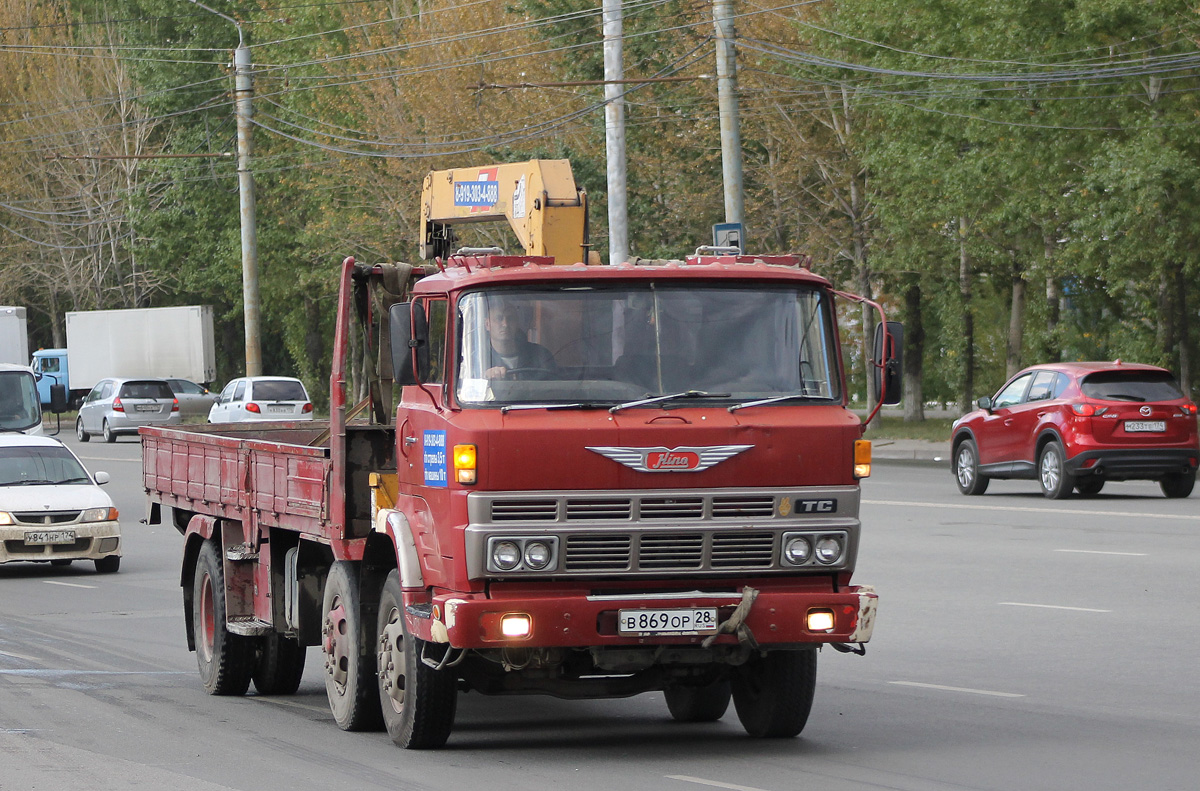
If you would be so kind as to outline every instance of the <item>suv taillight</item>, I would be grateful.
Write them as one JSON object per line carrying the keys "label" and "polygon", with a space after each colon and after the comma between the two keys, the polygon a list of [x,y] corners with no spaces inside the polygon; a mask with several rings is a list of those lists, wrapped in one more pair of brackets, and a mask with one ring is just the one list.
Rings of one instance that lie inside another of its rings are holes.
{"label": "suv taillight", "polygon": [[1088,403],[1072,403],[1072,409],[1075,414],[1082,416],[1096,416],[1104,414],[1108,408],[1104,406],[1099,406]]}
{"label": "suv taillight", "polygon": [[1196,404],[1192,403],[1188,403],[1181,406],[1180,408],[1183,413],[1189,415],[1197,415],[1198,409]]}

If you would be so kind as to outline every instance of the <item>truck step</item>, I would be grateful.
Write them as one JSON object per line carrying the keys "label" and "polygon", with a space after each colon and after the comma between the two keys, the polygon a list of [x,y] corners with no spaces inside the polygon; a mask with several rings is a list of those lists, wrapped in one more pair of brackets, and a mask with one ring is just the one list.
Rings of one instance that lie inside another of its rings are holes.
{"label": "truck step", "polygon": [[250,616],[235,616],[227,620],[227,628],[230,633],[245,636],[261,636],[273,633],[275,631],[272,623]]}
{"label": "truck step", "polygon": [[246,544],[231,546],[226,549],[226,558],[231,561],[240,561],[257,560],[259,557],[259,553]]}

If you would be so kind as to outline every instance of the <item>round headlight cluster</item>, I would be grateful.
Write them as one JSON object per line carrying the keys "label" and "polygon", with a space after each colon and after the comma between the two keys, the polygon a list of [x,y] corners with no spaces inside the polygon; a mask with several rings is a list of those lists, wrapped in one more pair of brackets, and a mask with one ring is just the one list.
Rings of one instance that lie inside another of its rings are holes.
{"label": "round headlight cluster", "polygon": [[536,572],[548,570],[555,564],[556,540],[551,537],[518,537],[508,538],[498,537],[490,540],[488,547],[488,566],[491,571],[508,572],[512,571],[523,572]]}
{"label": "round headlight cluster", "polygon": [[780,547],[781,555],[780,561],[783,566],[790,567],[815,566],[813,565],[832,566],[845,561],[848,543],[848,535],[841,532],[824,533],[810,532],[790,532],[783,535]]}

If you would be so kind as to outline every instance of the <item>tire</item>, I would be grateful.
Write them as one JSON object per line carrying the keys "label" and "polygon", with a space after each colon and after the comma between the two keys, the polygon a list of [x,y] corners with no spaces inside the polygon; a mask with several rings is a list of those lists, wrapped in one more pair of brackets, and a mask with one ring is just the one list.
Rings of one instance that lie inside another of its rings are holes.
{"label": "tire", "polygon": [[965,495],[982,495],[987,489],[990,482],[989,477],[979,474],[978,452],[977,445],[973,440],[967,439],[960,443],[955,451],[953,469],[958,487],[961,493]]}
{"label": "tire", "polygon": [[714,722],[721,719],[726,712],[731,701],[732,687],[728,678],[724,678],[704,686],[689,686],[679,685],[667,687],[664,692],[669,712],[675,721],[687,723]]}
{"label": "tire", "polygon": [[1055,440],[1046,444],[1042,450],[1038,462],[1038,479],[1045,497],[1049,499],[1065,499],[1071,496],[1075,483],[1075,478],[1066,471],[1064,451],[1061,444]]}
{"label": "tire", "polygon": [[249,638],[231,633],[226,629],[226,603],[223,565],[218,545],[213,541],[205,541],[196,562],[193,584],[192,613],[198,668],[205,691],[211,695],[243,695],[248,688],[251,678],[252,643]]}
{"label": "tire", "polygon": [[295,639],[282,634],[274,634],[261,638],[259,643],[258,654],[251,677],[256,690],[261,695],[292,695],[298,690],[303,674],[307,649]]}
{"label": "tire", "polygon": [[[457,678],[453,669],[437,670],[421,662],[422,651],[427,644],[409,633],[405,624],[403,599],[398,572],[392,571],[385,581],[380,598],[377,626],[379,636],[377,658],[378,696],[386,728],[395,745],[407,749],[435,749],[444,745],[450,735],[456,714],[457,692]],[[429,652],[436,658],[442,651],[436,650]]]}
{"label": "tire", "polygon": [[1103,478],[1092,477],[1079,480],[1075,482],[1075,489],[1080,495],[1087,496],[1093,496],[1099,494],[1106,482]]}
{"label": "tire", "polygon": [[1165,476],[1160,482],[1160,487],[1167,498],[1186,498],[1193,492],[1196,476],[1195,470],[1184,473],[1178,473]]}
{"label": "tire", "polygon": [[76,436],[79,441],[85,443],[89,441],[90,435],[84,428],[81,417],[78,417],[76,423]]}
{"label": "tire", "polygon": [[374,597],[369,611],[364,611],[358,566],[346,561],[337,561],[332,565],[326,581],[323,600],[322,641],[325,663],[325,685],[331,711],[339,727],[347,731],[379,730],[383,727],[375,676],[374,648],[375,614]]}
{"label": "tire", "polygon": [[102,433],[104,441],[111,444],[116,442],[117,436],[111,429],[108,421],[105,419],[102,425]]}
{"label": "tire", "polygon": [[754,738],[789,738],[798,735],[804,728],[811,709],[816,682],[817,654],[815,649],[773,651],[753,659],[735,670],[732,679],[732,695],[737,715],[747,733]]}
{"label": "tire", "polygon": [[[97,559],[94,562],[97,573],[115,573],[119,571],[121,559],[120,555],[111,555]],[[70,560],[65,562],[69,564]]]}

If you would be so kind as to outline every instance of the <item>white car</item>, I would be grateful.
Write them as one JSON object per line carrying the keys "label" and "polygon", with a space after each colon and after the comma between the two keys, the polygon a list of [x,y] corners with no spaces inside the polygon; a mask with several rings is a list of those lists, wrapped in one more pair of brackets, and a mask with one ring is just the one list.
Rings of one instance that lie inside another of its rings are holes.
{"label": "white car", "polygon": [[209,411],[207,420],[211,423],[313,420],[313,406],[302,381],[293,377],[257,376],[234,379],[228,383]]}
{"label": "white car", "polygon": [[75,560],[93,560],[98,573],[118,572],[121,558],[121,537],[117,511],[111,499],[98,485],[108,483],[109,475],[102,471],[90,476],[79,459],[59,441],[50,437],[3,433],[0,437],[0,564],[19,561],[46,562],[65,567]]}

